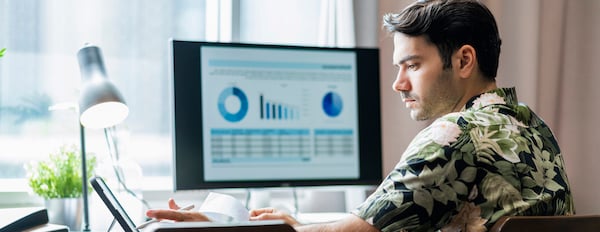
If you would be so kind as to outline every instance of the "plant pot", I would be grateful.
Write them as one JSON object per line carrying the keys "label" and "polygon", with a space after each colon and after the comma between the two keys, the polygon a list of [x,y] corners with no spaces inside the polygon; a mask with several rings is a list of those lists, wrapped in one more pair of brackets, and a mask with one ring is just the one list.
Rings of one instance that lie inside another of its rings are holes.
{"label": "plant pot", "polygon": [[68,226],[70,229],[70,231],[80,231],[81,229],[83,209],[83,202],[82,198],[56,198],[54,199],[45,199],[45,206],[48,212],[49,223]]}

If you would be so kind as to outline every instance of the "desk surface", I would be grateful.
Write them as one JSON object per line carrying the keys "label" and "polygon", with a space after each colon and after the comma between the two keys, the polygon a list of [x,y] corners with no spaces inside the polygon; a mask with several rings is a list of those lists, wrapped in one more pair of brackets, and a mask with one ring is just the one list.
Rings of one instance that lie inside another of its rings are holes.
{"label": "desk surface", "polygon": [[38,226],[22,231],[25,232],[69,232],[69,228],[68,227],[63,225],[49,224],[45,224],[43,225]]}
{"label": "desk surface", "polygon": [[160,232],[179,232],[183,231],[190,232],[296,232],[291,226],[286,224],[281,220],[273,220],[271,221],[251,221],[245,222],[225,223],[203,222],[188,222],[166,223],[157,223],[150,226],[143,231]]}
{"label": "desk surface", "polygon": [[337,212],[320,212],[318,213],[301,213],[297,215],[297,219],[300,223],[305,224],[325,223],[339,220],[349,215],[349,213]]}

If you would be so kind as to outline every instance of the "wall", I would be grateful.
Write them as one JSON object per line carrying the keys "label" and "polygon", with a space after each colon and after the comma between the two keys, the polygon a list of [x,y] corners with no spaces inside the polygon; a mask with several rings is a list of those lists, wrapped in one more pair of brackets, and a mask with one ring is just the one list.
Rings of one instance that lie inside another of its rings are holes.
{"label": "wall", "polygon": [[[598,131],[600,131],[600,121],[596,118],[600,112],[598,105],[600,93],[597,89],[600,84],[599,72],[600,48],[598,44],[600,40],[600,14],[600,1],[588,0],[581,0],[577,1],[567,1],[564,8],[567,18],[563,37],[564,43],[560,57],[559,63],[562,68],[556,71],[562,77],[558,84],[557,92],[547,91],[561,96],[553,103],[558,107],[554,112],[558,119],[557,124],[558,138],[565,156],[570,180],[573,187],[577,212],[583,214],[598,214],[600,210],[600,202],[598,198],[600,194],[600,186],[598,182],[600,171],[597,167],[600,163]],[[539,82],[547,82],[546,77]]]}

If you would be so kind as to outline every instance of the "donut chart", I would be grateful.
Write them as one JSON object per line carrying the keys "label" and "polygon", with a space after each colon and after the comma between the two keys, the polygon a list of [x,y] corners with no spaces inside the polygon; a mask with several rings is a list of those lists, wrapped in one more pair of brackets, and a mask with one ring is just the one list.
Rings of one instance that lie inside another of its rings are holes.
{"label": "donut chart", "polygon": [[[218,108],[221,115],[224,119],[230,122],[237,122],[242,120],[246,115],[248,111],[248,99],[245,93],[240,89],[236,87],[230,87],[225,89],[220,93],[218,101]],[[233,101],[239,104],[237,112],[230,112],[227,106],[229,106],[228,102]]]}
{"label": "donut chart", "polygon": [[337,117],[341,112],[343,108],[343,103],[342,99],[340,95],[334,92],[329,92],[323,97],[322,104],[322,108],[325,114],[330,117]]}

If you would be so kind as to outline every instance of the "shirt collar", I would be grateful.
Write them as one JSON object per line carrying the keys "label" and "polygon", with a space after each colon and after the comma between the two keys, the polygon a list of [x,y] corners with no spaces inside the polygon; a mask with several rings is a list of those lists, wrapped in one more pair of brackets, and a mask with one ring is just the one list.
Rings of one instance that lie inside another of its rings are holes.
{"label": "shirt collar", "polygon": [[475,110],[480,109],[487,106],[496,104],[507,105],[517,105],[518,103],[515,87],[508,88],[498,88],[475,96],[470,99],[466,104],[463,110]]}

